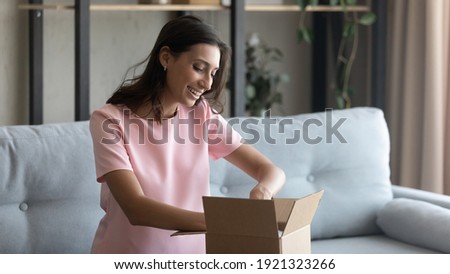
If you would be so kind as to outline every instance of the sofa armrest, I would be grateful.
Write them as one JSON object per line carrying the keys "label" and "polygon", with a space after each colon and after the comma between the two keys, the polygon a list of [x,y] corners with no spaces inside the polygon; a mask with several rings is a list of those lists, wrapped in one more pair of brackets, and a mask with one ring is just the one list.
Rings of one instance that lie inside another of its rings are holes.
{"label": "sofa armrest", "polygon": [[445,208],[450,209],[450,196],[431,192],[402,186],[392,185],[392,189],[394,198],[406,198],[410,199],[423,201],[440,206]]}
{"label": "sofa armrest", "polygon": [[390,237],[404,242],[422,247],[440,251],[444,253],[450,253],[450,210],[446,208],[430,203],[413,199],[403,198],[396,198],[384,206],[379,212],[377,216],[377,224],[386,235]]}

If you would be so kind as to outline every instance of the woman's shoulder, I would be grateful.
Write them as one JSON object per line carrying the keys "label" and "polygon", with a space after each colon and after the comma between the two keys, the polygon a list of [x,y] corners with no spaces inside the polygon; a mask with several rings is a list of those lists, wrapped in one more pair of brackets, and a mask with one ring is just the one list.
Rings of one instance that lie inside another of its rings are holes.
{"label": "woman's shoulder", "polygon": [[127,111],[125,107],[120,105],[106,104],[101,107],[93,111],[90,118],[90,124],[95,127],[104,123],[107,121],[114,124],[118,125],[118,126],[122,124]]}
{"label": "woman's shoulder", "polygon": [[94,111],[91,116],[102,116],[106,118],[110,118],[121,119],[123,116],[125,109],[125,107],[121,105],[107,104],[106,104],[101,107],[95,110]]}

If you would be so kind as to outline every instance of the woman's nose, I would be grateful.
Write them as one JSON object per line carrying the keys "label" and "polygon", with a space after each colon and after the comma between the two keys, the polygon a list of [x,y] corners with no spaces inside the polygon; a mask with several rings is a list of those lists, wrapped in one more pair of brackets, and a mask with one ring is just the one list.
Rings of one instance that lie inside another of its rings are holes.
{"label": "woman's nose", "polygon": [[201,86],[206,92],[206,90],[210,90],[213,82],[213,77],[210,75],[208,75],[204,77],[201,81]]}

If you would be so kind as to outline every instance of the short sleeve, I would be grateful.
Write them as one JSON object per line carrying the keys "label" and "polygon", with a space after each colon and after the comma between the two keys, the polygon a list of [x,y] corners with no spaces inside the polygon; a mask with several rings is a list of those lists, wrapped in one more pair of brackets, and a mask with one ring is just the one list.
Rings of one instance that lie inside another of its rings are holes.
{"label": "short sleeve", "polygon": [[123,135],[123,131],[119,119],[114,119],[104,111],[100,110],[97,110],[92,113],[90,120],[90,130],[93,142],[94,154],[96,169],[97,182],[104,182],[105,180],[103,176],[111,171],[124,169],[127,170],[133,170],[129,158],[128,153],[124,144]]}
{"label": "short sleeve", "polygon": [[206,108],[207,118],[206,122],[207,126],[208,144],[208,149],[210,157],[214,160],[224,157],[230,154],[242,144],[242,138],[240,134],[218,113],[214,113],[212,109],[207,104]]}

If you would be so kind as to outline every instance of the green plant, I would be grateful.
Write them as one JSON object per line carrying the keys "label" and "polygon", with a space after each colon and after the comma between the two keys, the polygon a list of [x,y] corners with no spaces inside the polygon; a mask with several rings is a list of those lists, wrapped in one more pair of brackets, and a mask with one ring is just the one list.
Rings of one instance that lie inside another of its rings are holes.
{"label": "green plant", "polygon": [[270,109],[275,104],[282,104],[282,94],[278,88],[280,83],[289,81],[289,78],[286,74],[273,72],[270,67],[271,62],[281,62],[283,57],[282,52],[277,48],[273,47],[269,47],[265,41],[261,40],[257,33],[252,33],[246,43],[246,88],[245,92],[246,98],[246,111],[252,116],[261,116],[263,112]]}
{"label": "green plant", "polygon": [[[375,14],[369,11],[364,12],[360,17],[358,12],[349,10],[348,7],[357,5],[357,0],[329,0],[327,4],[334,6],[340,5],[343,13],[343,27],[335,64],[335,77],[331,86],[335,93],[335,97],[338,108],[351,108],[351,96],[354,92],[349,85],[350,76],[352,68],[357,52],[359,40],[358,29],[360,25],[368,26],[374,23],[376,19]],[[321,1],[317,0],[297,0],[298,4],[301,8],[300,17],[297,33],[298,42],[303,42],[312,43],[313,39],[313,30],[305,25],[306,9],[308,5],[313,6],[321,4]]]}

